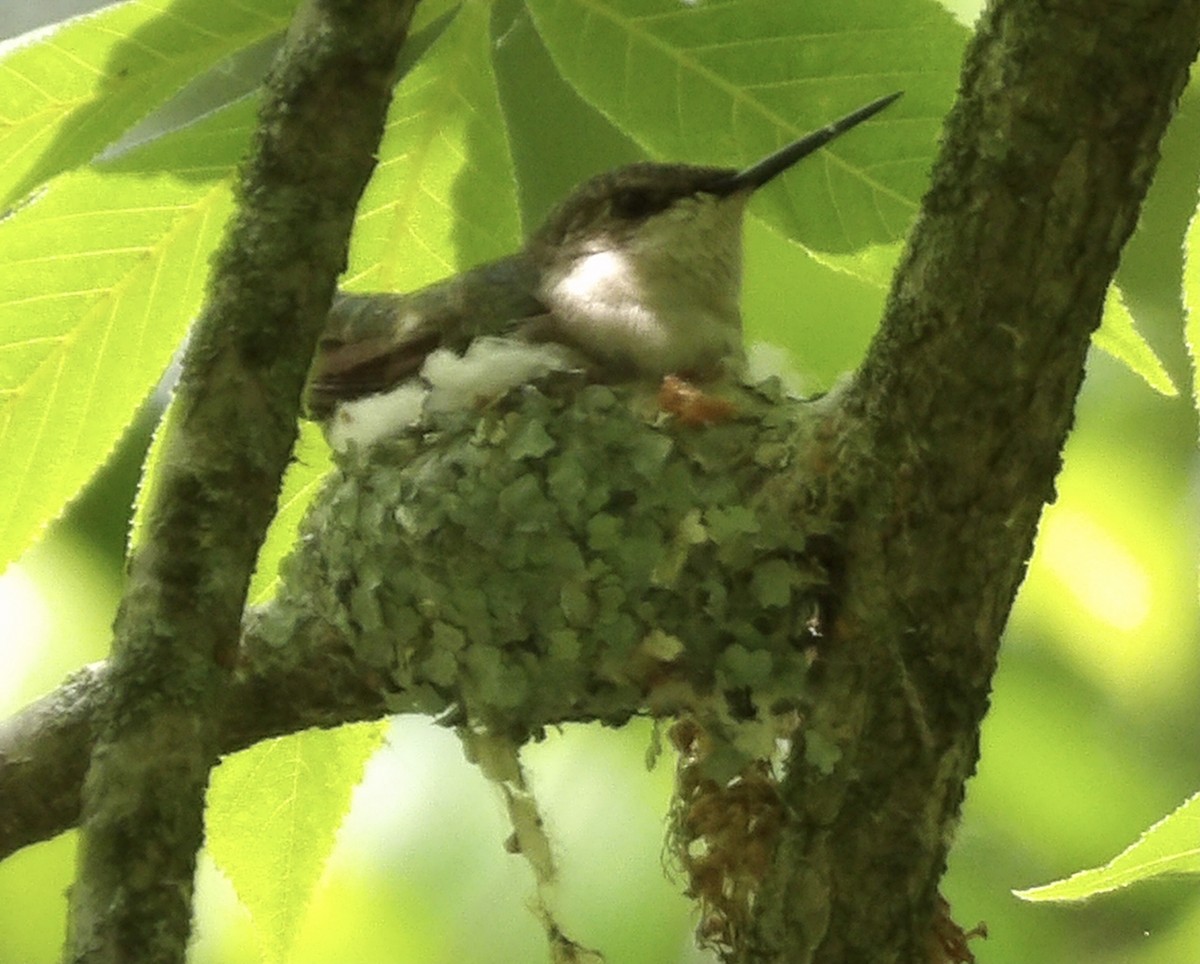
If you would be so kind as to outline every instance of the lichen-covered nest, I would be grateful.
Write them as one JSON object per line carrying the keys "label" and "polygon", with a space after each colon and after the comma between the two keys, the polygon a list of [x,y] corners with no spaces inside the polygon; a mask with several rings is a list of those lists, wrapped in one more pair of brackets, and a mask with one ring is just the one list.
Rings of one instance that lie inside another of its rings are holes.
{"label": "lichen-covered nest", "polygon": [[298,549],[285,564],[280,605],[344,639],[396,690],[397,708],[439,710],[454,705],[474,723],[518,736],[566,720],[622,721],[637,713],[669,714],[703,701],[721,701],[734,716],[752,717],[802,694],[809,643],[825,578],[818,550],[831,528],[819,473],[812,468],[817,405],[785,397],[773,382],[727,388],[734,414],[718,424],[692,425],[664,412],[646,392],[565,381],[521,389],[479,411],[440,414],[419,428],[344,458],[309,512]]}

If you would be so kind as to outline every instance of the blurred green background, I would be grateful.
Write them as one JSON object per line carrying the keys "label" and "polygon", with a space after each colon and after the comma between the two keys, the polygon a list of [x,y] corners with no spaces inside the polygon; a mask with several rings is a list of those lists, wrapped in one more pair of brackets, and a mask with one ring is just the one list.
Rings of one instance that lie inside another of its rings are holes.
{"label": "blurred green background", "polygon": [[[1200,471],[1195,414],[1185,397],[1162,398],[1109,358],[1094,351],[1055,505],[1050,508],[1006,635],[977,775],[971,783],[944,890],[963,926],[986,920],[991,937],[971,945],[981,963],[1090,962],[1097,964],[1183,964],[1200,960],[1200,893],[1194,880],[1157,881],[1080,906],[1024,905],[1009,892],[1104,862],[1200,787],[1200,607],[1196,601],[1200,542]],[[422,719],[396,720],[384,750],[371,763],[290,961],[501,964],[545,961],[547,954],[530,905],[533,882],[523,863],[501,848],[508,831],[497,795],[464,759],[455,737]],[[562,866],[561,919],[570,936],[605,953],[610,964],[678,964],[713,960],[692,946],[693,912],[661,869],[671,761],[648,773],[644,761],[651,728],[641,723],[617,732],[575,726],[528,750],[527,758]],[[152,400],[106,468],[38,545],[0,579],[0,713],[7,715],[85,662],[103,658],[120,589],[125,534],[139,466],[161,399]],[[809,389],[826,387],[859,359],[879,316],[882,292],[830,271],[755,223],[747,231],[746,317],[750,337],[784,348]],[[1189,93],[1172,130],[1140,230],[1126,253],[1119,278],[1137,320],[1181,389],[1191,378],[1180,338],[1180,242],[1200,181],[1200,107]],[[534,112],[514,134],[517,166],[524,176],[526,216],[536,220],[571,184],[532,175],[552,157],[551,170],[598,169],[637,156],[636,150],[583,103],[548,91],[539,72],[548,69],[527,24],[516,23],[501,56],[520,68],[501,72],[510,104],[535,95],[574,117],[569,146]],[[0,863],[0,964],[58,961],[75,843],[69,833]],[[220,873],[205,861],[200,882],[195,963],[258,961],[253,927]],[[0,36],[66,15],[66,4],[0,7]]]}

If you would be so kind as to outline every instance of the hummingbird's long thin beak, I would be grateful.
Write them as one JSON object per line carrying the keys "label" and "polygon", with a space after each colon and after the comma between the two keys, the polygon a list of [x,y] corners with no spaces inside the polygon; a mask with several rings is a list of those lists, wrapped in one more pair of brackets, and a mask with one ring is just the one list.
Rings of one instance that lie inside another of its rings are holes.
{"label": "hummingbird's long thin beak", "polygon": [[904,91],[897,91],[863,106],[826,126],[787,145],[751,166],[731,176],[722,186],[722,193],[733,194],[743,190],[757,190],[801,159],[822,147],[837,137],[883,110],[902,95]]}

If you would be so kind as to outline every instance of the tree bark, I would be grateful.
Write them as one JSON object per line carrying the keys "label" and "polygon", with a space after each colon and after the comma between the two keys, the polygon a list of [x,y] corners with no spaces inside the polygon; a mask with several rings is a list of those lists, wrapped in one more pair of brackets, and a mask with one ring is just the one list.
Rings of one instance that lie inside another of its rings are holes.
{"label": "tree bark", "polygon": [[958,101],[948,118],[931,184],[892,286],[881,329],[844,400],[834,446],[848,517],[833,629],[825,646],[825,680],[809,728],[836,747],[837,763],[827,772],[796,749],[782,795],[791,814],[755,912],[754,929],[733,959],[742,962],[901,962],[955,960],[936,944],[936,891],[978,745],[1002,630],[1028,561],[1042,507],[1051,500],[1091,335],[1099,323],[1105,293],[1151,180],[1163,135],[1200,44],[1200,2],[1161,0],[1098,4],[1084,0],[999,0],[989,6],[966,53]]}

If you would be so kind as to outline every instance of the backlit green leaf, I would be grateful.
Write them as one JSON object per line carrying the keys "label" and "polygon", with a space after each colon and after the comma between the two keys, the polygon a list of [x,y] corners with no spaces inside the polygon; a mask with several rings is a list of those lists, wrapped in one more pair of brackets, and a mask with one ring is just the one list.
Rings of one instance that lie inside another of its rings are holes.
{"label": "backlit green leaf", "polygon": [[404,78],[389,113],[378,165],[359,206],[346,283],[349,288],[377,290],[408,290],[436,280],[464,267],[509,254],[520,245],[521,235],[512,162],[490,58],[489,4],[468,0],[426,54]]}
{"label": "backlit green leaf", "polygon": [[1200,413],[1200,207],[1192,215],[1184,240],[1184,263],[1182,297],[1185,313],[1185,340],[1192,367],[1192,386],[1194,407]]}
{"label": "backlit green leaf", "polygon": [[267,960],[283,960],[295,936],[350,803],[351,794],[361,780],[366,763],[382,743],[387,722],[374,722],[324,730],[313,730],[262,743],[230,757],[214,770],[207,797],[206,836],[208,849],[252,916]]}
{"label": "backlit green leaf", "polygon": [[176,351],[203,295],[210,253],[231,210],[230,171],[244,150],[254,106],[244,101],[112,162],[60,176],[39,196],[0,224],[0,383],[0,457],[6,469],[0,489],[0,562],[14,558],[75,494],[107,456]]}
{"label": "backlit green leaf", "polygon": [[1014,891],[1016,896],[1029,901],[1076,901],[1125,887],[1142,880],[1169,875],[1200,875],[1200,793],[1190,798],[1176,810],[1150,828],[1132,845],[1103,866],[1079,872],[1067,878],[1042,886]]}
{"label": "backlit green leaf", "polygon": [[1178,391],[1162,363],[1149,344],[1136,328],[1135,323],[1118,286],[1114,284],[1110,286],[1106,296],[1101,325],[1092,338],[1094,343],[1145,380],[1149,386],[1165,396],[1174,397]]}
{"label": "backlit green leaf", "polygon": [[901,89],[906,96],[858,130],[836,141],[763,192],[771,198],[755,206],[771,225],[810,248],[840,252],[900,238],[916,210],[939,127],[955,89],[966,31],[939,5],[928,0],[861,0],[845,3],[782,3],[777,0],[707,0],[703,4],[670,0],[528,0],[535,23],[558,68],[588,101],[658,158],[699,163],[746,164],[876,98]]}
{"label": "backlit green leaf", "polygon": [[286,28],[296,0],[240,0],[236,3],[214,3],[209,0],[133,0],[67,21],[51,32],[20,43],[0,61],[0,206],[4,206],[58,174],[94,157],[136,123],[179,91],[198,74],[240,50]]}

